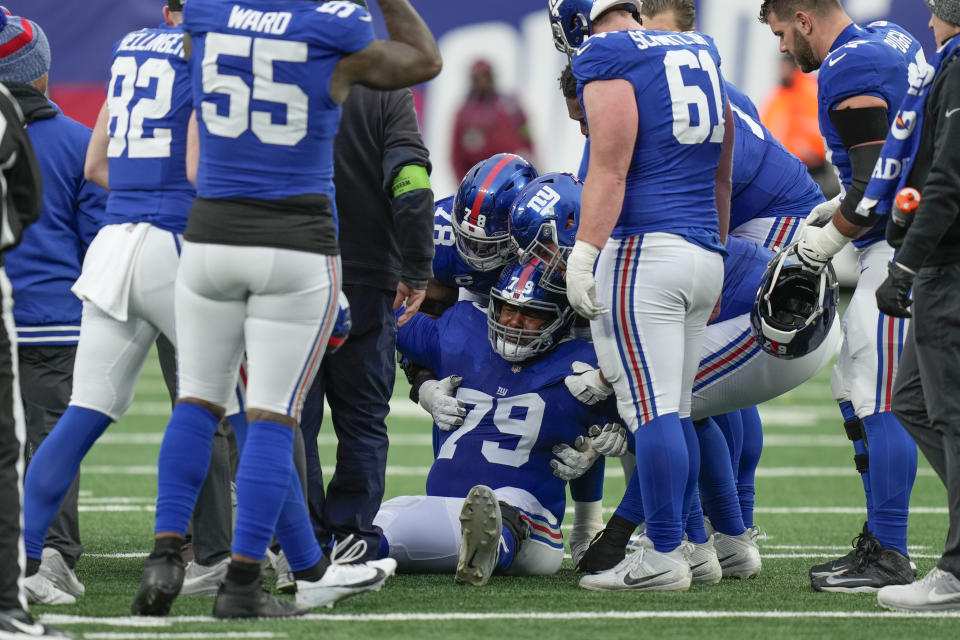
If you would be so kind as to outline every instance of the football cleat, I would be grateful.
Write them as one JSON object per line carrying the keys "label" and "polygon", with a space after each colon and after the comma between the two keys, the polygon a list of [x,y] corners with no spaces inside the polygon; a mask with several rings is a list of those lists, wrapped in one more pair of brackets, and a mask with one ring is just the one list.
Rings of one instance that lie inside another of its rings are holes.
{"label": "football cleat", "polygon": [[461,523],[461,543],[455,577],[456,583],[482,586],[486,584],[496,568],[500,541],[502,533],[502,517],[498,499],[493,490],[484,485],[477,485],[472,488],[465,499],[459,518]]}
{"label": "football cleat", "polygon": [[868,523],[864,522],[862,532],[853,539],[851,551],[840,557],[811,567],[809,574],[811,580],[842,572],[854,566],[856,562],[857,553],[866,553],[878,546],[882,548],[882,544],[875,538],[872,532],[868,530]]}
{"label": "football cleat", "polygon": [[293,572],[283,551],[281,551],[273,557],[273,563],[274,569],[276,576],[276,587],[277,591],[287,594],[292,594],[296,592],[297,587]]}
{"label": "football cleat", "polygon": [[636,537],[637,542],[635,547],[630,535],[637,528],[630,523],[625,527],[617,527],[616,520],[627,521],[614,514],[603,530],[597,533],[584,553],[575,569],[583,572],[594,573],[611,569],[624,560],[628,543],[624,542],[624,536],[628,540],[632,547],[638,549],[641,536]]}
{"label": "football cleat", "polygon": [[714,544],[713,535],[704,543],[694,543],[686,540],[681,546],[692,573],[692,584],[717,584],[722,580],[723,573]]}
{"label": "football cleat", "polygon": [[11,610],[0,611],[0,638],[7,640],[40,640],[47,639],[74,640],[75,636],[67,632],[39,623],[23,609],[13,609]]}
{"label": "football cleat", "polygon": [[39,572],[23,579],[23,588],[29,603],[35,604],[58,605],[71,605],[76,603],[76,598],[72,595],[62,590],[52,583],[50,579],[43,574]]}
{"label": "football cleat", "polygon": [[307,608],[322,607],[333,607],[335,603],[348,597],[369,591],[379,591],[389,576],[395,572],[397,561],[387,558],[370,563],[344,564],[333,563],[329,565],[321,578],[316,581],[296,580],[297,591],[296,600],[297,604]]}
{"label": "football cleat", "polygon": [[643,536],[638,550],[628,556],[613,568],[602,572],[583,576],[579,583],[583,589],[603,591],[642,590],[651,591],[687,591],[692,583],[692,572],[682,545],[668,553],[658,552],[649,538]]}
{"label": "football cleat", "polygon": [[747,529],[741,534],[737,536],[726,535],[719,532],[713,533],[713,541],[724,578],[752,578],[761,572],[762,563],[757,543],[751,530]]}
{"label": "football cleat", "polygon": [[147,615],[160,616],[167,615],[183,584],[185,573],[185,567],[179,552],[152,554],[147,558],[141,580],[141,584],[131,608],[132,615]]}
{"label": "football cleat", "polygon": [[921,580],[909,584],[884,586],[879,590],[877,595],[879,604],[887,609],[906,612],[960,611],[960,579],[951,573],[935,567]]}
{"label": "football cleat", "polygon": [[892,585],[905,585],[913,582],[915,575],[908,557],[898,551],[883,547],[878,541],[875,546],[866,547],[855,552],[854,564],[842,571],[811,579],[811,586],[816,591],[839,593],[873,593],[884,587]]}
{"label": "football cleat", "polygon": [[299,603],[275,598],[262,589],[260,579],[245,585],[240,585],[226,580],[220,586],[214,603],[213,616],[223,619],[264,618],[278,618],[299,616],[305,614],[310,608]]}
{"label": "football cleat", "polygon": [[61,553],[56,549],[49,547],[45,547],[42,552],[42,559],[39,572],[49,579],[57,588],[77,598],[82,597],[85,592],[85,587],[78,579],[73,571],[67,564]]}
{"label": "football cleat", "polygon": [[210,566],[201,565],[196,562],[191,562],[186,566],[183,584],[180,591],[180,595],[217,595],[219,591],[219,586],[224,581],[230,560],[229,555],[220,561]]}

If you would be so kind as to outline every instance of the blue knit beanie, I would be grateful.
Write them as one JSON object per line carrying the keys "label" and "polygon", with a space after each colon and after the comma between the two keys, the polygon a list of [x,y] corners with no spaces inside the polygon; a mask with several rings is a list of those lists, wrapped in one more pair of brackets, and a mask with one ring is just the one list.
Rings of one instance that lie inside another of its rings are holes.
{"label": "blue knit beanie", "polygon": [[22,17],[11,15],[4,7],[0,7],[0,82],[10,82],[30,84],[50,72],[51,56],[48,40],[39,25]]}

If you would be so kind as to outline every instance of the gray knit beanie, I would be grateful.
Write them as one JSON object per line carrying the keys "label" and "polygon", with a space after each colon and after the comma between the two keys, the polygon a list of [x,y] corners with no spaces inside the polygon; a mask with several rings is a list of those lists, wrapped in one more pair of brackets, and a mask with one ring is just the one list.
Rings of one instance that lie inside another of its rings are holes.
{"label": "gray knit beanie", "polygon": [[960,0],[925,0],[933,14],[944,21],[954,25],[960,26]]}
{"label": "gray knit beanie", "polygon": [[4,7],[0,7],[0,81],[28,84],[38,80],[50,71],[51,55],[47,38],[39,25],[27,19],[11,15]]}

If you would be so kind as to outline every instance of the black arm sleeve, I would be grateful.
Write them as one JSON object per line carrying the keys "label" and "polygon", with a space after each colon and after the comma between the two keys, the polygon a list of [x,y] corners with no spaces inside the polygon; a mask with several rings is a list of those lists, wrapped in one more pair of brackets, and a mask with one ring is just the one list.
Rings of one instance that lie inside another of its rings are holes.
{"label": "black arm sleeve", "polygon": [[927,109],[927,118],[935,115],[936,119],[931,167],[921,191],[922,199],[908,230],[896,261],[909,269],[916,270],[923,266],[926,257],[932,253],[948,230],[953,227],[960,212],[960,111],[960,63],[954,61],[946,67],[937,95],[931,95],[932,109]]}
{"label": "black arm sleeve", "polygon": [[9,167],[3,170],[7,190],[1,194],[6,202],[6,220],[3,220],[3,233],[0,237],[0,250],[6,251],[18,244],[22,236],[23,229],[38,219],[41,210],[43,186],[42,178],[31,143],[23,126],[23,120],[18,107],[6,89],[0,90],[0,113],[2,130],[0,140],[0,164]]}
{"label": "black arm sleeve", "polygon": [[[432,273],[432,262],[434,254],[434,201],[433,194],[425,177],[431,169],[428,151],[423,142],[415,112],[413,96],[409,90],[391,92],[385,113],[383,162],[384,192],[391,195],[397,241],[402,259],[401,281],[414,289],[424,289]],[[411,187],[401,187],[397,179],[407,168],[420,170],[415,172],[424,177],[425,184],[414,183]]]}
{"label": "black arm sleeve", "polygon": [[852,174],[851,186],[845,195],[840,210],[845,219],[855,225],[868,228],[875,225],[879,217],[875,212],[866,217],[856,213],[856,209],[862,199],[882,150],[884,142],[889,131],[888,109],[879,107],[856,109],[832,110],[829,115],[850,157]]}

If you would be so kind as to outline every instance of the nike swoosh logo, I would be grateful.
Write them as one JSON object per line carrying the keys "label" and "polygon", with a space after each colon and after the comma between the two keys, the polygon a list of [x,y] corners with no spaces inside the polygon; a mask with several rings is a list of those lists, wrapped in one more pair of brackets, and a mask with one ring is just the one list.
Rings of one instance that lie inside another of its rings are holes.
{"label": "nike swoosh logo", "polygon": [[639,578],[634,578],[628,574],[624,576],[623,583],[628,586],[635,586],[646,583],[652,580],[669,573],[669,571],[665,571],[659,573],[641,577]]}
{"label": "nike swoosh logo", "polygon": [[960,593],[956,592],[948,593],[939,593],[935,587],[934,589],[930,591],[927,597],[929,601],[937,604],[957,601],[960,602]]}
{"label": "nike swoosh logo", "polygon": [[720,558],[718,558],[718,562],[722,564],[723,563],[732,558],[737,554],[733,554]]}
{"label": "nike swoosh logo", "polygon": [[948,110],[945,115],[946,115],[946,118],[950,118],[953,115],[958,112],[960,112],[960,108],[955,108],[957,109]]}
{"label": "nike swoosh logo", "polygon": [[702,566],[706,565],[709,561],[704,561],[690,567],[691,571],[692,571]]}
{"label": "nike swoosh logo", "polygon": [[25,634],[40,636],[44,635],[45,631],[43,625],[36,623],[30,624],[26,624],[17,620],[14,618],[8,618],[8,620],[12,625]]}
{"label": "nike swoosh logo", "polygon": [[860,583],[868,583],[872,580],[864,578],[854,578],[852,577],[846,578],[836,575],[833,575],[826,577],[825,582],[829,585],[840,585]]}
{"label": "nike swoosh logo", "polygon": [[845,53],[841,55],[834,58],[829,61],[829,66],[832,67],[849,54]]}

